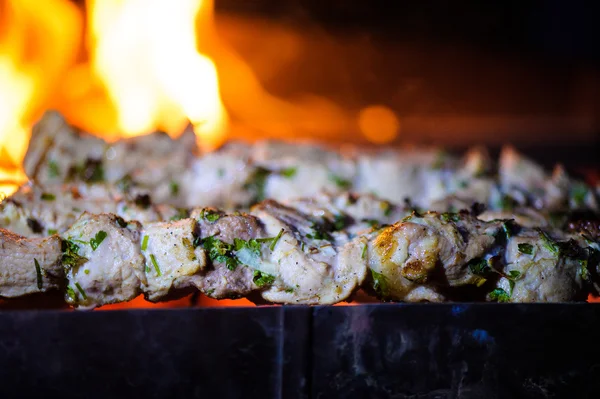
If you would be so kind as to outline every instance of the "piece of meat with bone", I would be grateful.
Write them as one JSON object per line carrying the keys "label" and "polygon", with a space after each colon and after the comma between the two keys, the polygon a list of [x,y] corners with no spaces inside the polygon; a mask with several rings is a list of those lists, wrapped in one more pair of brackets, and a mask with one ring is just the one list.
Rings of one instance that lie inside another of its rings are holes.
{"label": "piece of meat with bone", "polygon": [[131,300],[141,293],[140,285],[146,283],[146,278],[144,270],[145,264],[140,248],[140,237],[141,225],[136,222],[126,222],[121,218],[112,214],[101,214],[95,215],[84,213],[70,228],[61,235],[63,239],[63,251],[62,262],[67,280],[67,286],[65,298],[68,303],[76,307],[91,308],[103,305]]}
{"label": "piece of meat with bone", "polygon": [[0,297],[12,298],[34,293],[45,292],[56,289],[62,289],[64,285],[64,275],[61,263],[61,239],[56,235],[46,238],[26,238],[0,228]]}
{"label": "piece of meat with bone", "polygon": [[420,300],[441,301],[443,298],[438,287],[458,287],[471,284],[478,284],[481,278],[472,272],[469,263],[484,256],[494,248],[496,234],[501,230],[502,224],[498,222],[485,223],[466,213],[452,213],[440,214],[431,212],[424,215],[414,214],[395,224],[370,235],[366,243],[360,238],[350,245],[361,245],[363,249],[362,258],[371,271],[371,284],[375,292],[384,299],[415,301]]}

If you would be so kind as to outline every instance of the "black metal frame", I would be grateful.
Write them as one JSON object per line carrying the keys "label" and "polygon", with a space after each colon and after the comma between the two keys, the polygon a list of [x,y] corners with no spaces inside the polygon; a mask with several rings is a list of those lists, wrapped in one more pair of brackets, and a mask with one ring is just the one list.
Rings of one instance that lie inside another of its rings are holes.
{"label": "black metal frame", "polygon": [[85,312],[51,311],[0,312],[0,397],[121,398],[208,397],[315,398],[344,397],[495,398],[596,397],[600,389],[600,346],[596,342],[600,320],[600,306],[593,304],[377,304],[337,307],[191,308],[186,309]]}

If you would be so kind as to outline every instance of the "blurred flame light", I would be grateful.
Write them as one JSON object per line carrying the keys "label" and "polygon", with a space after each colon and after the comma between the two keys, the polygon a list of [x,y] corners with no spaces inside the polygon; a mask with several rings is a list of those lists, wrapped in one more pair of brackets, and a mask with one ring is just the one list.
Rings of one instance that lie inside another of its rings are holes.
{"label": "blurred flame light", "polygon": [[200,13],[212,13],[213,1],[193,0],[88,0],[88,22],[89,28],[88,43],[93,71],[104,84],[117,111],[118,122],[121,133],[126,136],[138,135],[158,129],[171,133],[180,133],[190,120],[193,125],[202,146],[212,147],[222,143],[227,123],[227,115],[220,98],[216,68],[211,60],[198,52],[195,23]]}
{"label": "blurred flame light", "polygon": [[59,77],[74,60],[81,37],[81,13],[71,2],[63,0],[0,0],[0,192],[7,195],[16,190],[18,184],[25,181],[25,176],[20,166],[28,144],[30,124],[35,113],[48,99],[56,88]]}

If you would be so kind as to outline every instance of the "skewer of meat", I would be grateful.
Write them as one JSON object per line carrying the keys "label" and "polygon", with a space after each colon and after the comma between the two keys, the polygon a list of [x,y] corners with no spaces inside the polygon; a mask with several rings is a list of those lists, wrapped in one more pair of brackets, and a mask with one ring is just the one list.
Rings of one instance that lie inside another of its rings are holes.
{"label": "skewer of meat", "polygon": [[[0,296],[12,297],[59,287],[65,290],[67,301],[74,306],[89,307],[129,300],[142,292],[153,302],[197,290],[216,298],[257,296],[270,303],[330,304],[345,300],[362,285],[373,290],[381,299],[411,301],[455,299],[461,288],[471,287],[489,300],[512,301],[566,301],[584,298],[597,274],[597,244],[588,237],[526,228],[507,221],[482,221],[467,213],[440,213],[414,214],[391,226],[359,233],[352,232],[352,214],[345,212],[330,201],[304,200],[283,205],[270,199],[253,207],[250,214],[223,212],[207,208],[193,210],[191,217],[169,222],[127,222],[113,214],[85,214],[58,237],[24,239],[2,229],[0,240]],[[351,221],[345,227],[343,220]]]}
{"label": "skewer of meat", "polygon": [[558,165],[551,174],[510,148],[504,148],[496,168],[484,148],[475,148],[459,159],[438,149],[392,149],[372,151],[349,147],[340,152],[314,145],[263,141],[254,144],[230,143],[217,151],[196,155],[193,134],[189,131],[176,141],[157,133],[111,143],[76,131],[57,113],[47,113],[36,126],[25,161],[26,175],[42,186],[80,181],[96,183],[100,180],[111,185],[124,185],[133,190],[144,190],[157,203],[169,203],[179,207],[213,206],[225,209],[245,208],[266,198],[283,201],[295,198],[315,196],[324,191],[334,194],[350,191],[362,194],[371,193],[394,203],[401,203],[407,199],[420,210],[455,211],[469,207],[475,202],[483,204],[491,211],[504,211],[519,207],[530,207],[547,212],[571,210],[590,210],[598,213],[599,188],[593,188],[568,176],[564,168]]}

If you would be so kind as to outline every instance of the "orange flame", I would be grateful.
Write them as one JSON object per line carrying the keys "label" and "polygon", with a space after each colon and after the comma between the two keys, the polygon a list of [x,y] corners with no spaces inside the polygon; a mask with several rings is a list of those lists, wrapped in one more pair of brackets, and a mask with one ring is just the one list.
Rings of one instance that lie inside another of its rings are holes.
{"label": "orange flame", "polygon": [[0,4],[0,193],[9,194],[16,189],[16,183],[24,182],[25,176],[20,166],[25,153],[29,135],[28,131],[33,115],[41,105],[45,103],[56,88],[56,84],[61,73],[73,62],[81,35],[81,16],[79,10],[70,2],[62,0],[2,0]]}
{"label": "orange flame", "polygon": [[198,53],[195,25],[196,18],[202,13],[211,13],[213,1],[193,0],[126,0],[88,0],[89,29],[88,42],[93,72],[104,84],[112,101],[116,105],[119,129],[126,137],[160,129],[172,133],[180,133],[191,120],[201,144],[218,145],[222,141],[227,122],[227,116],[220,98],[216,67],[210,59]]}

